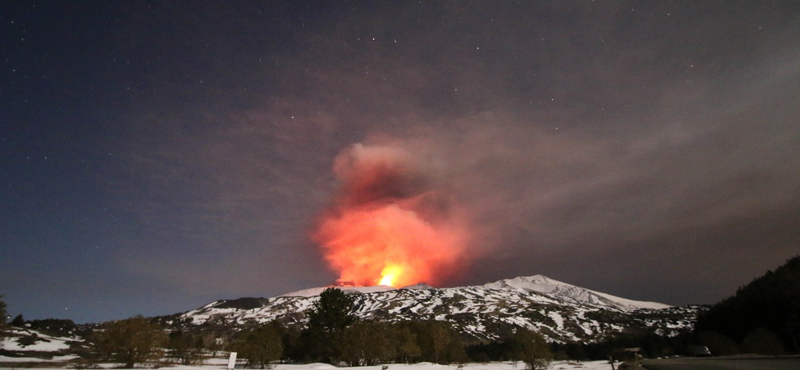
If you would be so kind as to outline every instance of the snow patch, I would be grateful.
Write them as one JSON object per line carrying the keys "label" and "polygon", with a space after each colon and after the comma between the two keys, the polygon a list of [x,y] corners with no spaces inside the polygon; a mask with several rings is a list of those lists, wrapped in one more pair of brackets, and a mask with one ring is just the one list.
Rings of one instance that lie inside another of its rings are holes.
{"label": "snow patch", "polygon": [[[4,338],[0,342],[0,348],[10,351],[27,351],[50,352],[55,352],[69,349],[68,341],[77,340],[73,338],[58,337],[50,336],[34,330],[26,329],[12,329],[7,332],[9,336]],[[27,345],[18,342],[24,336],[28,338],[35,336],[34,343]]]}

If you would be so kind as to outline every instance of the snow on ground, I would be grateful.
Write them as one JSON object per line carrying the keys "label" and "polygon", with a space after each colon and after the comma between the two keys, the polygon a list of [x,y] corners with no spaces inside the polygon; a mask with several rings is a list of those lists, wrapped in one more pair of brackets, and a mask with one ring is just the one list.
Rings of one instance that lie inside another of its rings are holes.
{"label": "snow on ground", "polygon": [[[46,359],[31,357],[16,357],[0,356],[0,363],[7,362],[60,362],[67,361],[79,358],[79,356],[75,355],[68,355],[64,356],[55,356],[51,359]],[[4,367],[1,364],[0,367]],[[206,370],[211,370],[210,368]]]}
{"label": "snow on ground", "polygon": [[[358,367],[344,367],[340,368],[329,364],[319,363],[309,364],[281,364],[273,366],[274,370],[363,370],[383,370],[383,366],[387,366],[389,370],[459,370],[458,365],[442,365],[430,363],[404,364],[394,364]],[[575,369],[588,370],[607,370],[611,367],[607,361],[590,361],[586,362],[564,361],[555,361],[550,364],[549,370],[571,370]],[[463,370],[525,370],[525,364],[521,362],[491,362],[489,363],[471,363],[463,365]],[[207,361],[205,365],[186,366],[182,365],[162,368],[172,370],[224,370],[227,366],[227,359],[215,358]],[[58,356],[50,360],[46,360],[35,358],[16,358],[0,356],[0,363],[5,362],[59,362],[74,359],[76,356]],[[50,370],[58,370],[58,367],[46,366]],[[71,369],[74,367],[65,365],[64,369]],[[107,368],[101,364],[101,368]]]}
{"label": "snow on ground", "polygon": [[[342,370],[382,370],[383,366],[388,366],[388,370],[459,370],[458,365],[442,365],[430,363],[404,364],[394,364],[370,366],[358,367],[344,367],[340,368],[329,364],[317,363],[310,364],[301,364],[297,365],[293,364],[286,365],[282,364],[273,366],[273,370],[331,370],[335,369]],[[606,361],[590,361],[586,362],[564,361],[555,361],[550,364],[549,370],[570,370],[574,369],[589,370],[609,370],[612,366]],[[491,362],[489,363],[470,363],[463,366],[463,370],[525,370],[525,364],[521,362],[516,363],[510,362]],[[168,369],[181,370],[209,370],[224,369],[228,363],[224,361],[210,361],[204,366],[179,366],[171,367]]]}
{"label": "snow on ground", "polygon": [[564,319],[558,312],[552,311],[548,313],[548,316],[556,323],[557,327],[559,330],[563,330],[564,326]]}
{"label": "snow on ground", "polygon": [[[56,337],[47,335],[37,331],[28,329],[16,329],[8,330],[9,336],[0,340],[0,349],[12,351],[30,351],[53,352],[69,349],[69,346],[66,342],[72,338]],[[27,345],[20,344],[19,341],[22,335],[36,335],[35,343]]]}

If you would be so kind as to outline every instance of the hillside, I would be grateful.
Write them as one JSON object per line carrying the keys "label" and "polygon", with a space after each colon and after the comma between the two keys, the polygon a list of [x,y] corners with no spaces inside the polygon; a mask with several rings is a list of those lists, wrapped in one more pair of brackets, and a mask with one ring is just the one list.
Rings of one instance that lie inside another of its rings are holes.
{"label": "hillside", "polygon": [[699,316],[696,326],[696,332],[714,332],[727,337],[738,343],[743,343],[749,334],[760,328],[765,329],[778,336],[787,350],[796,350],[795,338],[800,338],[800,255],[790,259],[783,265],[754,280],[745,286],[738,289],[734,295],[721,301]]}
{"label": "hillside", "polygon": [[[672,307],[659,303],[630,300],[568,284],[539,275],[503,280],[478,286],[447,288],[435,288],[423,284],[397,289],[383,286],[371,287],[340,286],[346,293],[355,295],[356,315],[363,319],[390,322],[424,320],[446,321],[473,342],[499,339],[519,326],[538,330],[551,342],[593,342],[622,331],[646,331],[665,336],[673,336],[692,329],[699,307]],[[208,325],[235,327],[275,320],[290,326],[302,327],[307,321],[306,313],[317,299],[323,287],[303,290],[271,298],[248,298],[216,301],[181,315],[178,321],[195,326]]]}
{"label": "hillside", "polygon": [[[482,285],[438,289],[421,283],[398,289],[386,286],[363,286],[343,285],[336,286],[354,299],[354,315],[365,321],[388,322],[403,322],[408,324],[391,326],[407,333],[410,341],[429,352],[432,344],[425,342],[435,328],[446,328],[443,333],[459,340],[452,342],[469,348],[471,358],[503,358],[510,349],[501,346],[519,328],[535,329],[558,348],[577,358],[605,358],[610,351],[620,346],[635,346],[645,342],[658,344],[646,350],[655,355],[679,351],[697,316],[704,308],[699,306],[673,307],[660,303],[631,300],[561,282],[539,275],[502,280]],[[304,350],[303,329],[307,328],[309,312],[327,287],[319,287],[292,292],[269,298],[248,297],[216,301],[191,311],[147,319],[153,323],[159,323],[170,335],[170,349],[181,348],[173,339],[183,336],[211,352],[232,348],[243,332],[248,332],[260,323],[275,321],[281,323],[282,340],[287,346],[285,359],[311,359],[299,352]],[[70,361],[97,360],[91,349],[92,335],[105,324],[74,325],[70,320],[35,320],[7,329],[0,353],[7,363],[20,364],[51,359]],[[464,361],[466,349],[459,347],[446,355],[449,360]],[[419,359],[437,358],[425,352],[415,355]],[[391,327],[378,325],[376,330]]]}
{"label": "hillside", "polygon": [[7,358],[6,362],[15,361],[38,361],[42,359],[55,359],[63,361],[73,359],[79,357],[74,354],[80,352],[84,349],[83,339],[77,336],[61,336],[28,328],[9,327],[4,330],[0,339],[0,357]]}

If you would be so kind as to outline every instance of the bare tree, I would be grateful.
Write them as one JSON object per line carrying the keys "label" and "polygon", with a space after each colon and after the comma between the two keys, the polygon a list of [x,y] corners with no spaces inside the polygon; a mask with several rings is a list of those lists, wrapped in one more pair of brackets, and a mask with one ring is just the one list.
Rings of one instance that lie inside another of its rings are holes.
{"label": "bare tree", "polygon": [[6,303],[1,299],[5,296],[1,295],[0,296],[0,348],[2,348],[2,340],[5,336],[5,332],[4,331],[6,324],[8,313],[7,315],[6,307]]}
{"label": "bare tree", "polygon": [[273,362],[281,359],[283,352],[283,348],[280,333],[275,323],[264,323],[244,335],[235,343],[234,347],[241,357],[247,359],[250,365],[259,365],[262,370]]}
{"label": "bare tree", "polygon": [[6,310],[6,303],[1,299],[5,296],[1,295],[0,296],[0,328],[4,327],[6,323],[8,318],[8,314]]}
{"label": "bare tree", "polygon": [[128,319],[111,322],[103,325],[101,329],[94,333],[93,338],[96,352],[104,359],[123,363],[125,368],[133,368],[136,363],[140,363],[159,358],[161,354],[161,349],[167,344],[167,336],[163,329],[158,325],[141,316],[137,316]]}
{"label": "bare tree", "polygon": [[553,357],[549,344],[545,340],[543,336],[536,332],[522,328],[519,328],[509,340],[511,341],[512,354],[514,359],[523,361],[527,364],[527,368],[533,370],[546,369]]}

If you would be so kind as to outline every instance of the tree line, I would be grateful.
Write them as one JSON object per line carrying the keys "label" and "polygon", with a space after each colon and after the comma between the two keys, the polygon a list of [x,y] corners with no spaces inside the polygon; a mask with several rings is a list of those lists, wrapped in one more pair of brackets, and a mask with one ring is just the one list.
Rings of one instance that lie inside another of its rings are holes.
{"label": "tree line", "polygon": [[[308,325],[303,329],[294,329],[273,321],[251,326],[237,333],[226,346],[225,350],[234,351],[252,367],[266,368],[277,362],[325,362],[338,365],[361,366],[389,363],[410,363],[423,361],[437,363],[461,363],[485,359],[485,355],[478,359],[471,357],[460,334],[447,322],[425,321],[392,323],[360,320],[354,315],[353,297],[331,287],[323,292],[310,311]],[[166,358],[188,365],[201,361],[204,352],[221,350],[221,344],[212,336],[195,334],[181,330],[167,331],[155,320],[139,316],[128,319],[105,323],[92,334],[93,350],[91,355],[100,360],[120,363],[129,369],[136,364]],[[507,359],[523,361],[534,369],[544,368],[552,358],[549,344],[537,333],[521,328],[503,342],[509,346],[503,354]]]}
{"label": "tree line", "polygon": [[787,352],[800,353],[800,255],[790,259],[774,271],[770,271],[743,287],[739,288],[734,295],[721,301],[699,316],[695,326],[695,330],[699,340],[710,348],[713,353],[724,354],[732,354],[746,352],[777,355]]}
{"label": "tree line", "polygon": [[[475,360],[468,356],[463,338],[449,323],[438,321],[419,321],[392,323],[360,320],[353,314],[354,308],[353,296],[347,295],[338,289],[331,288],[322,292],[309,313],[309,322],[305,329],[298,331],[286,328],[274,322],[262,324],[238,337],[231,346],[252,365],[263,367],[275,361],[304,362],[323,362],[353,366],[365,366],[386,363],[407,363],[424,361],[436,363],[461,363]],[[520,328],[515,334],[516,346],[509,359],[525,361],[535,368],[543,368],[552,357],[549,346],[540,334]]]}

